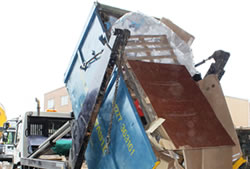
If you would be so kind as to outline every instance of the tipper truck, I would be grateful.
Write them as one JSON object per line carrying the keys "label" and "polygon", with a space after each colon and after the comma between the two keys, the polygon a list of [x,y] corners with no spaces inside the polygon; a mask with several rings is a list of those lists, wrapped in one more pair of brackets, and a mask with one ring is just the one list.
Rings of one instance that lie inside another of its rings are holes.
{"label": "tipper truck", "polygon": [[[98,3],[94,3],[88,19],[65,74],[64,80],[71,100],[74,118],[70,126],[72,143],[67,163],[64,167],[74,169],[80,169],[84,160],[87,164],[89,169],[133,169],[137,168],[142,169],[183,169],[209,169],[214,168],[229,169],[237,162],[238,168],[241,156],[241,152],[238,141],[229,112],[226,105],[219,81],[224,73],[223,69],[230,54],[223,51],[216,52],[216,58],[225,57],[223,64],[218,64],[219,58],[203,79],[196,70],[192,59],[193,57],[190,47],[195,38],[165,18],[160,19],[147,16],[141,13],[131,12]],[[32,155],[20,161],[22,166],[40,168],[47,168],[41,165],[49,161],[39,159],[41,153],[41,147],[34,151]],[[62,137],[64,133],[62,127],[56,133]],[[41,144],[48,147],[52,139]]]}

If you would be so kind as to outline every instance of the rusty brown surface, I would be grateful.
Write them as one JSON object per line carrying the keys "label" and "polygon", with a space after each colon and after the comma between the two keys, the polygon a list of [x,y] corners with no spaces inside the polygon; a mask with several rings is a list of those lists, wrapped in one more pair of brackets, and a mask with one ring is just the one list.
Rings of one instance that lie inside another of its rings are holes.
{"label": "rusty brown surface", "polygon": [[193,147],[191,148],[205,147],[229,145],[235,145],[218,120],[210,105],[200,90],[198,86],[192,79],[185,67],[181,65],[161,64],[136,61],[129,60],[129,63],[138,80],[149,98],[152,105],[158,116],[167,120],[162,124],[173,142],[177,149],[186,147],[184,148]]}

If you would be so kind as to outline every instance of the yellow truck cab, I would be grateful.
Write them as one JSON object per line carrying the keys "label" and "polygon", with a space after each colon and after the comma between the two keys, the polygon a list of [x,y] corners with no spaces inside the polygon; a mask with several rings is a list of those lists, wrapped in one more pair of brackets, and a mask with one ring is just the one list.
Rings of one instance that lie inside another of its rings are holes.
{"label": "yellow truck cab", "polygon": [[[6,122],[7,118],[5,113],[5,109],[3,105],[0,103],[0,127],[3,127],[3,124]],[[2,131],[0,134],[0,138],[2,135]]]}

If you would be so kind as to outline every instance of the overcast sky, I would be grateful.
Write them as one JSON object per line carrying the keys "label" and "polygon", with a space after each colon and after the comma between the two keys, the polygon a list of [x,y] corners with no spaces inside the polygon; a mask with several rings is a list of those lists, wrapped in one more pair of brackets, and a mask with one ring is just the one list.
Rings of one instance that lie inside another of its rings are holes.
{"label": "overcast sky", "polygon": [[[69,63],[70,59],[78,41],[93,3],[93,1],[89,0],[0,0],[0,101],[5,107],[9,119],[30,110],[36,110],[35,96],[41,100],[43,109],[43,97],[45,93],[58,88],[64,86],[63,80],[64,74]],[[164,17],[168,18],[191,34],[195,36],[195,40],[192,46],[194,57],[196,63],[212,55],[215,50],[222,49],[231,53],[231,56],[225,68],[226,72],[221,82],[225,95],[246,99],[250,99],[250,83],[249,76],[250,70],[249,65],[250,57],[249,50],[250,28],[249,19],[250,13],[248,0],[211,0],[207,1],[197,0],[176,0],[172,1],[162,0],[144,1],[146,0],[128,0],[124,1],[116,0],[103,0],[99,2],[120,8],[132,11],[139,11],[150,16],[154,16],[159,18]],[[203,67],[202,72],[204,74],[208,68]]]}

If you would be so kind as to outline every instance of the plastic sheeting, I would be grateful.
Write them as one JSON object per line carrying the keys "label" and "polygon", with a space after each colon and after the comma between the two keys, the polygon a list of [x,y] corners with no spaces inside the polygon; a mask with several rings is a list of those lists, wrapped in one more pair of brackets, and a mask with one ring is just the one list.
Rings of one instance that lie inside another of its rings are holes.
{"label": "plastic sheeting", "polygon": [[[131,12],[126,14],[118,20],[113,24],[113,29],[117,28],[126,29],[130,30],[132,36],[133,35],[166,35],[168,40],[170,44],[173,49],[174,53],[177,57],[178,62],[183,65],[185,65],[191,75],[193,75],[197,73],[196,69],[194,68],[193,57],[192,52],[188,44],[186,43],[179,37],[169,28],[164,24],[156,19],[152,17],[145,16],[144,14],[136,12]],[[162,61],[159,63],[169,63],[167,59],[166,61]]]}

